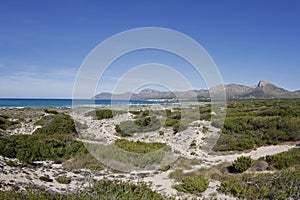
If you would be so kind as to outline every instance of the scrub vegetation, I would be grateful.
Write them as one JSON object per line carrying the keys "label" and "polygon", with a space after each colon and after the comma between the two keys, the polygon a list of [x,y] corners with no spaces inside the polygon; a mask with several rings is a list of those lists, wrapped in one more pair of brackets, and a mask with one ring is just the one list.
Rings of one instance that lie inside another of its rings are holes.
{"label": "scrub vegetation", "polygon": [[278,144],[282,142],[293,141],[300,141],[300,99],[275,99],[273,100],[255,100],[232,102],[228,103],[227,115],[222,132],[217,144],[214,148],[215,151],[227,151],[234,150],[241,151],[264,145],[271,145]]}

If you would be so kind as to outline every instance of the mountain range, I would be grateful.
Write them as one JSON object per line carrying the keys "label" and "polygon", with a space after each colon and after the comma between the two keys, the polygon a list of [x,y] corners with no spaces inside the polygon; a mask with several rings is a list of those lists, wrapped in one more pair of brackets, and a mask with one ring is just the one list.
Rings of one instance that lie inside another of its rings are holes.
{"label": "mountain range", "polygon": [[108,92],[104,92],[97,95],[92,98],[99,100],[141,100],[164,101],[192,100],[205,101],[210,101],[210,92],[221,92],[225,88],[226,93],[226,97],[228,100],[235,99],[260,99],[283,98],[300,98],[300,90],[294,91],[289,91],[273,84],[269,82],[261,80],[257,85],[253,86],[247,86],[236,84],[230,84],[222,86],[218,86],[214,87],[209,90],[203,89],[199,90],[177,91],[172,92],[170,91],[160,91],[153,89],[144,89],[137,93],[128,92],[119,94],[113,94]]}

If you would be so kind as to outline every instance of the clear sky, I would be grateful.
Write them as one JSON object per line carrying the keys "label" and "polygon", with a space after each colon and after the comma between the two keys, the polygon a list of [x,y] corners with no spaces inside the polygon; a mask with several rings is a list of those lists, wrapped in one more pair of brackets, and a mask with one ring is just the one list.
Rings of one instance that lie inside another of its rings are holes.
{"label": "clear sky", "polygon": [[[77,72],[82,62],[91,50],[102,41],[115,34],[129,29],[141,27],[162,27],[176,30],[193,38],[203,46],[217,64],[225,84],[236,83],[247,85],[254,85],[261,79],[269,81],[277,85],[290,90],[300,90],[300,0],[250,0],[227,0],[222,1],[206,0],[185,1],[163,0],[92,1],[63,0],[45,1],[14,1],[0,0],[0,97],[37,97],[70,98],[72,94],[73,84]],[[120,76],[117,69],[112,70],[107,78],[113,75]],[[195,83],[194,88],[199,88],[203,85]],[[152,52],[150,58],[158,54]],[[162,61],[164,54],[158,56]],[[106,84],[113,83],[110,79]]]}

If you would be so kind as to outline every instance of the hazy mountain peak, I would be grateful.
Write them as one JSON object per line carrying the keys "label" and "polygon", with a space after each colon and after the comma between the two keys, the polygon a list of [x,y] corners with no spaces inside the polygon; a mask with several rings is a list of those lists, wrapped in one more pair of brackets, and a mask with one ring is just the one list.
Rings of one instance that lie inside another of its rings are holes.
{"label": "hazy mountain peak", "polygon": [[270,82],[262,80],[261,79],[257,85],[257,87],[263,87],[268,85],[271,84]]}
{"label": "hazy mountain peak", "polygon": [[158,90],[147,88],[144,89],[139,92],[139,94],[150,94],[156,92],[160,92]]}
{"label": "hazy mountain peak", "polygon": [[260,80],[258,84],[254,87],[247,86],[238,84],[232,84],[216,86],[208,90],[201,90],[179,91],[161,91],[149,88],[144,89],[137,93],[131,93],[129,92],[120,94],[102,93],[95,96],[96,99],[115,99],[122,100],[124,99],[139,100],[193,100],[197,99],[201,101],[201,100],[206,101],[210,99],[210,93],[221,93],[225,90],[227,99],[258,99],[281,98],[300,98],[300,90],[292,92],[279,87],[267,81]]}

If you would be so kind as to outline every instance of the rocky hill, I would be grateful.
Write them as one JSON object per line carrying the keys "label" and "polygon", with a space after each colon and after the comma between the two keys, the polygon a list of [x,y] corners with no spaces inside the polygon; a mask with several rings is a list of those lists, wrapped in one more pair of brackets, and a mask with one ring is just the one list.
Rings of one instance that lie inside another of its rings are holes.
{"label": "rocky hill", "polygon": [[128,92],[120,94],[114,94],[106,92],[98,94],[94,98],[98,100],[129,100],[127,99],[136,100],[155,100],[159,101],[166,100],[172,101],[181,100],[193,100],[206,101],[210,99],[210,92],[219,93],[225,89],[227,99],[259,99],[282,98],[300,98],[300,90],[294,91],[289,91],[273,84],[269,82],[261,80],[256,86],[247,86],[236,84],[230,84],[222,86],[217,86],[210,89],[212,90],[199,90],[177,91],[172,92],[170,91],[160,91],[152,89],[145,89],[137,93]]}

